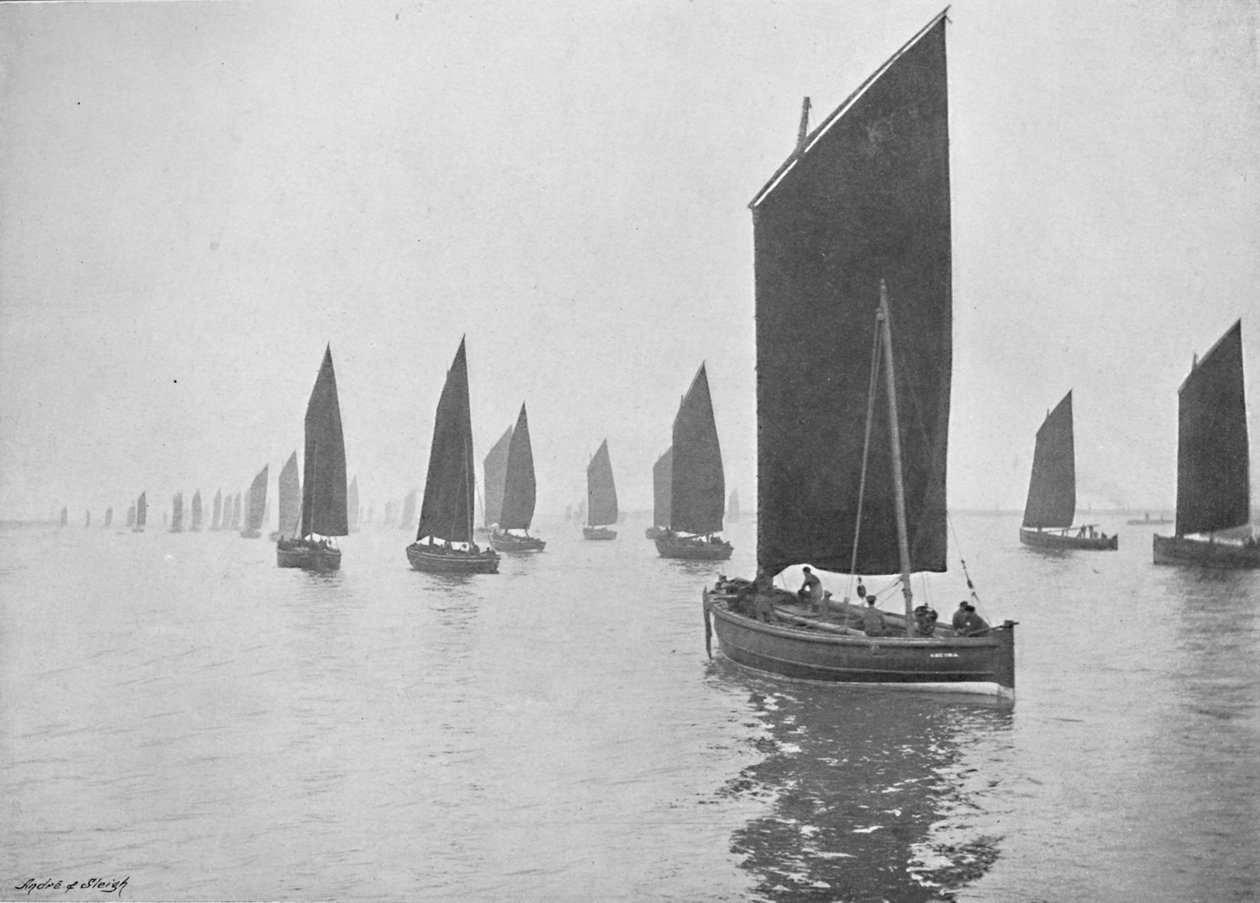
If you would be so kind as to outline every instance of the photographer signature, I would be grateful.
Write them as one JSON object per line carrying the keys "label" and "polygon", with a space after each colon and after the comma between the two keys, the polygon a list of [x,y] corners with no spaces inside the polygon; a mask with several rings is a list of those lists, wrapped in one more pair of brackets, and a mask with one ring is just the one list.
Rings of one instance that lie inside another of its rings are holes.
{"label": "photographer signature", "polygon": [[60,891],[64,894],[74,890],[93,890],[106,895],[117,893],[121,900],[122,889],[128,885],[129,876],[119,879],[94,877],[84,881],[67,881],[48,878],[42,881],[29,879],[21,885],[14,887],[19,891],[25,891],[28,896],[35,891]]}

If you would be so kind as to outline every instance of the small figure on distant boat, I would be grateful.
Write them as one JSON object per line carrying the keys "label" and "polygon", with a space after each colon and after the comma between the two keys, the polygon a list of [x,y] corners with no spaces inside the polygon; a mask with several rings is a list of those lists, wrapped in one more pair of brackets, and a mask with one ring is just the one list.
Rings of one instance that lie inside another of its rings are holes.
{"label": "small figure on distant boat", "polygon": [[884,621],[882,612],[875,607],[877,598],[873,595],[869,595],[866,599],[868,608],[862,614],[863,630],[867,636],[879,637],[885,635]]}
{"label": "small figure on distant boat", "polygon": [[823,596],[822,588],[820,579],[814,574],[809,566],[803,567],[804,581],[797,595],[804,601],[808,602],[812,609],[816,612],[820,609]]}
{"label": "small figure on distant boat", "polygon": [[924,604],[915,608],[914,611],[918,635],[928,637],[933,636],[938,616],[937,612],[928,605]]}

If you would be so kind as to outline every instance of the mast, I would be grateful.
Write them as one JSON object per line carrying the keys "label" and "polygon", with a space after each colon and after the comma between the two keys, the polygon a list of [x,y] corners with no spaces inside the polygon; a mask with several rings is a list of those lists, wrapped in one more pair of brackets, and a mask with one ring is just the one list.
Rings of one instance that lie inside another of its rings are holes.
{"label": "mast", "polygon": [[896,385],[890,315],[885,281],[880,279],[880,307],[877,316],[877,328],[881,331],[884,347],[886,383],[887,387],[893,486],[894,492],[898,548],[901,567],[901,579],[905,607],[906,631],[908,636],[914,636],[913,597],[910,579],[910,559],[905,504],[905,494],[902,477],[901,445],[898,418]]}

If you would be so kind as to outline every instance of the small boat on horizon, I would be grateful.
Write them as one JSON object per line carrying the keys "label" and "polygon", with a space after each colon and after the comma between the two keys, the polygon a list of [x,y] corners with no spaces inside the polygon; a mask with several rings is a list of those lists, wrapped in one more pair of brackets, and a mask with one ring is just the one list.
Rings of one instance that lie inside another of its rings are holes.
{"label": "small boat on horizon", "polygon": [[1073,525],[1076,503],[1072,393],[1070,389],[1056,407],[1048,413],[1037,433],[1028,493],[1019,538],[1023,544],[1040,549],[1057,550],[1117,550],[1118,534],[1108,536],[1097,529],[1097,524]]}
{"label": "small boat on horizon", "polygon": [[498,552],[542,552],[546,547],[545,541],[529,534],[536,503],[536,482],[526,408],[523,402],[515,426],[511,428],[504,470],[504,478],[497,517],[489,535],[490,545]]}
{"label": "small boat on horizon", "polygon": [[1241,330],[1239,319],[1200,360],[1195,358],[1191,371],[1179,390],[1177,498],[1175,536],[1153,535],[1153,559],[1155,564],[1176,564],[1215,568],[1260,568],[1260,543],[1251,527],[1249,457]]}
{"label": "small boat on horizon", "polygon": [[339,570],[343,554],[336,543],[336,538],[348,535],[346,503],[346,473],[345,452],[336,381],[329,344],[327,348],[307,406],[304,425],[305,431],[304,466],[299,532],[296,537],[280,537],[276,543],[277,566],[322,571]]}
{"label": "small boat on horizon", "polygon": [[1127,520],[1127,525],[1161,525],[1174,523],[1173,519],[1165,516],[1161,513],[1156,518],[1152,518],[1148,511],[1141,520],[1135,518]]}
{"label": "small boat on horizon", "polygon": [[500,556],[492,549],[481,549],[474,541],[474,520],[476,485],[465,342],[463,338],[447,374],[437,407],[427,473],[416,538],[405,550],[409,563],[417,571],[452,574],[497,573]]}
{"label": "small boat on horizon", "polygon": [[588,540],[615,540],[618,532],[607,525],[618,523],[618,502],[606,437],[588,464],[587,471],[587,495],[585,524],[583,528],[583,537]]}

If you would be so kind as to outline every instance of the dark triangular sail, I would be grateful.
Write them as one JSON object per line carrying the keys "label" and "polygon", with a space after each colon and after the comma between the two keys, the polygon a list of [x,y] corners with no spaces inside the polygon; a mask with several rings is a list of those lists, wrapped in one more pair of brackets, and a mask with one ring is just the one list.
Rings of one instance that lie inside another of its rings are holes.
{"label": "dark triangular sail", "polygon": [[502,526],[500,522],[507,474],[507,464],[513,430],[510,426],[495,443],[483,461],[484,485],[484,521],[487,526],[498,523]]}
{"label": "dark triangular sail", "polygon": [[1024,527],[1045,528],[1065,528],[1072,525],[1075,509],[1074,433],[1073,428],[1072,395],[1070,391],[1048,415],[1036,435],[1034,456],[1023,522]]}
{"label": "dark triangular sail", "polygon": [[502,529],[528,530],[534,513],[536,501],[536,486],[533,457],[525,405],[522,404],[515,427],[512,431],[506,463],[506,473],[499,524]]}
{"label": "dark triangular sail", "polygon": [[945,488],[952,347],[951,251],[945,20],[943,12],[894,56],[809,136],[753,201],[757,346],[758,468],[758,562],[770,574],[805,561],[828,570],[886,574],[900,571],[886,399],[878,403],[869,457],[856,562],[852,563],[876,319],[883,279],[890,299],[911,570],[943,571],[946,566]]}
{"label": "dark triangular sail", "polygon": [[437,408],[425,488],[416,539],[428,536],[458,542],[472,541],[475,488],[475,476],[465,344],[462,340],[447,376]]}
{"label": "dark triangular sail", "polygon": [[671,504],[673,447],[671,446],[657,460],[653,466],[653,524],[657,526],[668,526],[670,522]]}
{"label": "dark triangular sail", "polygon": [[269,472],[269,465],[264,465],[261,471],[257,474],[247,492],[247,499],[245,519],[245,530],[253,532],[260,530],[264,519]]}
{"label": "dark triangular sail", "polygon": [[1213,532],[1247,524],[1250,519],[1249,475],[1249,445],[1246,418],[1241,331],[1241,321],[1237,321],[1192,370],[1179,390],[1177,511],[1175,528],[1178,535]]}
{"label": "dark triangular sail", "polygon": [[203,516],[201,495],[199,490],[196,490],[191,502],[191,529],[196,530],[200,530],[202,525]]}
{"label": "dark triangular sail", "polygon": [[702,363],[684,398],[673,425],[673,452],[670,527],[675,531],[697,534],[707,534],[722,531],[725,501],[725,486],[720,447],[716,429],[706,370]]}
{"label": "dark triangular sail", "polygon": [[295,450],[284,465],[279,476],[278,485],[278,530],[281,537],[288,539],[294,538],[300,528],[300,509],[302,497]]}
{"label": "dark triangular sail", "polygon": [[616,524],[619,515],[616,491],[606,438],[588,464],[587,475],[588,488],[587,497],[587,513],[586,524],[593,526]]}
{"label": "dark triangular sail", "polygon": [[305,438],[303,488],[301,519],[301,535],[343,536],[348,534],[346,494],[346,462],[337,388],[330,347],[328,347],[309,400],[305,420]]}

